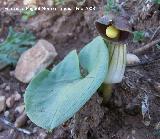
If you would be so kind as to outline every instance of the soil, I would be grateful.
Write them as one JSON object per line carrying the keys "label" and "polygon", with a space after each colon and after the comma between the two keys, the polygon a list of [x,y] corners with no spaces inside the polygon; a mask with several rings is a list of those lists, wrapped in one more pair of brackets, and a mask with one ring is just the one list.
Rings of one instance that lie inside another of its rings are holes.
{"label": "soil", "polygon": [[[106,105],[101,104],[103,99],[99,91],[95,94],[76,115],[62,125],[55,129],[50,133],[38,127],[28,119],[27,123],[21,128],[30,131],[31,135],[26,134],[12,126],[19,115],[15,112],[15,108],[23,103],[23,96],[20,101],[16,102],[12,108],[8,108],[5,110],[10,112],[8,119],[12,125],[8,125],[3,121],[5,112],[0,113],[0,139],[44,139],[42,138],[51,139],[156,139],[160,138],[160,48],[153,46],[152,48],[142,54],[137,54],[140,59],[142,64],[127,67],[123,81],[119,84],[113,85],[113,90],[111,98]],[[0,40],[2,41],[6,38],[8,30],[8,26],[12,26],[17,30],[22,30],[27,27],[30,30],[36,35],[37,39],[44,38],[53,44],[58,52],[58,56],[53,64],[56,64],[63,59],[68,52],[74,49],[80,50],[86,44],[98,35],[94,25],[95,20],[102,16],[103,12],[103,1],[91,0],[86,0],[82,7],[91,6],[95,6],[97,10],[74,11],[44,12],[39,12],[33,17],[26,22],[22,22],[20,13],[11,13],[1,10],[0,15],[0,23],[2,30],[0,34]],[[153,5],[148,11],[142,10],[147,8],[146,3],[142,2],[129,0],[126,2],[120,0],[120,2],[129,15],[133,28],[133,30],[142,30],[148,33],[149,36],[142,42],[134,43],[131,38],[128,42],[128,53],[152,41],[151,39],[155,31],[160,25],[160,5]],[[8,67],[0,72],[0,95],[11,96],[16,91],[23,95],[27,86],[27,84],[20,83],[13,75],[15,67]],[[22,6],[22,2],[12,1],[5,2],[1,0],[0,5],[1,9],[6,6]],[[145,100],[148,98],[149,109],[149,113],[143,116],[142,109],[142,105]],[[64,6],[74,7],[77,6],[74,0]],[[154,41],[160,37],[160,32],[157,32],[153,39]],[[44,1],[39,1],[39,5],[45,5]]]}

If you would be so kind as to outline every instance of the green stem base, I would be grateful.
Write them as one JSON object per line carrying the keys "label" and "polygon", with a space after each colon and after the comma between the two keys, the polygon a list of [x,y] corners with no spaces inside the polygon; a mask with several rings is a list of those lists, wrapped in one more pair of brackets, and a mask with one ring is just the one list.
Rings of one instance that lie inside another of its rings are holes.
{"label": "green stem base", "polygon": [[112,94],[112,85],[111,84],[107,84],[103,83],[100,88],[100,92],[102,93],[103,100],[103,104],[107,104]]}

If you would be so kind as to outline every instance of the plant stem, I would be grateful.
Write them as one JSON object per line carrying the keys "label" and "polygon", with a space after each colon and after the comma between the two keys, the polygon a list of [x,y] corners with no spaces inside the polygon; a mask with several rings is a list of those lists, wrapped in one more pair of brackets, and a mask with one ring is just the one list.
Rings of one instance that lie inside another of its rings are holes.
{"label": "plant stem", "polygon": [[101,94],[102,92],[103,100],[103,104],[107,104],[112,94],[112,85],[111,84],[107,84],[103,83],[100,89]]}

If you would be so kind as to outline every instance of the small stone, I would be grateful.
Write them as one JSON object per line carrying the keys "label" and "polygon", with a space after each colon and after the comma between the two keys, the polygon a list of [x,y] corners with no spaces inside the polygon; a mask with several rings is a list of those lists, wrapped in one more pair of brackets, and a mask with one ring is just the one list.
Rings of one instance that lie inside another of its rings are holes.
{"label": "small stone", "polygon": [[38,127],[34,127],[33,129],[33,133],[37,133],[39,128]]}
{"label": "small stone", "polygon": [[134,54],[129,53],[128,55],[127,53],[127,65],[131,65],[135,64],[140,63],[140,59]]}
{"label": "small stone", "polygon": [[6,6],[7,4],[6,0],[5,2],[4,0],[3,5]]}
{"label": "small stone", "polygon": [[23,105],[19,105],[21,106],[17,106],[15,109],[15,112],[19,112],[17,113],[22,114],[24,112],[25,106]]}
{"label": "small stone", "polygon": [[23,0],[23,4],[27,6],[36,5],[36,0]]}
{"label": "small stone", "polygon": [[5,88],[5,91],[10,91],[10,86],[8,84]]}
{"label": "small stone", "polygon": [[6,107],[6,102],[5,104],[6,98],[5,96],[0,96],[0,112],[4,111]]}
{"label": "small stone", "polygon": [[136,134],[136,130],[132,130],[132,134],[135,135]]}
{"label": "small stone", "polygon": [[44,132],[40,132],[39,135],[39,137],[37,138],[42,139],[46,139],[47,138],[47,134]]}
{"label": "small stone", "polygon": [[23,94],[26,90],[26,87],[22,86],[21,87],[20,89]]}
{"label": "small stone", "polygon": [[24,112],[23,114],[19,116],[16,120],[14,126],[15,124],[15,127],[19,128],[23,126],[24,126],[27,121],[27,116]]}
{"label": "small stone", "polygon": [[8,118],[10,113],[9,111],[5,111],[4,114],[4,116]]}
{"label": "small stone", "polygon": [[54,2],[53,0],[47,0],[47,5],[51,7],[53,6]]}
{"label": "small stone", "polygon": [[4,83],[0,85],[0,88],[4,89],[6,87],[6,83]]}
{"label": "small stone", "polygon": [[160,129],[160,122],[159,122],[155,124],[155,128],[153,129],[158,130]]}
{"label": "small stone", "polygon": [[6,101],[6,104],[8,108],[10,108],[14,105],[15,101],[13,94],[12,96],[8,97]]}
{"label": "small stone", "polygon": [[27,123],[29,125],[33,122],[30,120],[28,120]]}
{"label": "small stone", "polygon": [[14,77],[15,73],[15,71],[10,71],[10,76],[13,77]]}
{"label": "small stone", "polygon": [[143,122],[145,126],[149,126],[150,125],[150,121],[143,121]]}
{"label": "small stone", "polygon": [[53,45],[47,41],[45,40],[39,40],[34,47],[31,48],[23,53],[20,58],[17,64],[15,72],[15,77],[19,80],[24,83],[29,83],[33,77],[34,77],[43,70],[51,64],[52,64],[54,60],[57,55],[57,53]]}
{"label": "small stone", "polygon": [[17,92],[13,95],[15,101],[19,101],[21,99],[21,95]]}

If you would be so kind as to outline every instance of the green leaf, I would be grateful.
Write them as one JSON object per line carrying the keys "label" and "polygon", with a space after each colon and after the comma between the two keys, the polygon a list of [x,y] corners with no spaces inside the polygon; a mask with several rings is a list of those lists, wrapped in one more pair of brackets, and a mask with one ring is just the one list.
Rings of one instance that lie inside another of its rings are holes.
{"label": "green leaf", "polygon": [[23,21],[27,21],[30,17],[32,17],[36,15],[36,11],[35,10],[31,10],[30,9],[22,11],[22,19]]}
{"label": "green leaf", "polygon": [[[24,97],[26,112],[31,121],[37,125],[41,127],[46,129],[51,130],[66,121],[70,118],[87,102],[100,86],[103,82],[108,68],[108,51],[105,43],[101,37],[96,37],[95,39],[83,48],[80,52],[79,57],[75,50],[69,53],[64,59],[64,60],[51,70],[52,71],[45,70],[32,80],[26,90]],[[83,72],[87,72],[88,73],[84,78],[81,72],[83,68]],[[82,67],[80,70],[80,66]]]}
{"label": "green leaf", "polygon": [[160,4],[160,0],[151,0],[156,4]]}
{"label": "green leaf", "polygon": [[134,31],[133,34],[134,38],[133,36],[133,42],[139,42],[144,41],[145,37],[145,32],[143,31]]}
{"label": "green leaf", "polygon": [[118,13],[120,12],[120,9],[118,3],[117,4],[116,0],[107,0],[107,5],[104,6],[104,12],[106,15],[111,12]]}
{"label": "green leaf", "polygon": [[21,54],[28,49],[28,46],[33,45],[35,42],[35,37],[32,33],[27,31],[28,30],[24,30],[24,32],[15,32],[12,27],[9,28],[9,32],[8,36],[5,41],[0,44],[0,70],[9,65],[15,65],[17,62]]}

